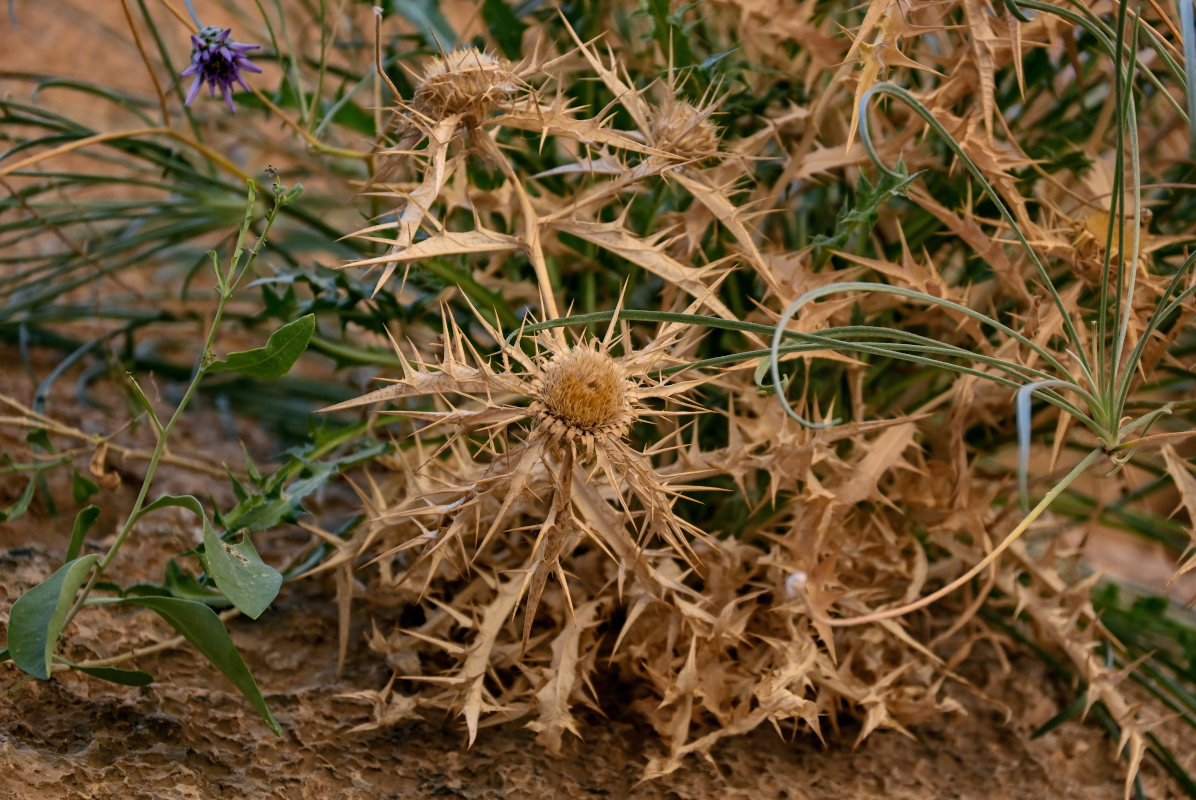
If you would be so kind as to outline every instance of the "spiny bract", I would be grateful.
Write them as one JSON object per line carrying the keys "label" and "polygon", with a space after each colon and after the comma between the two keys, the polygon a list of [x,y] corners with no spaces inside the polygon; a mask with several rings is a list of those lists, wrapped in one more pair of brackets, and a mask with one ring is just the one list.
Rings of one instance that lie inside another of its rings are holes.
{"label": "spiny bract", "polygon": [[675,99],[663,106],[654,118],[652,131],[655,146],[662,150],[697,161],[712,157],[718,153],[720,141],[720,129],[709,120],[714,107],[698,108],[685,101]]}

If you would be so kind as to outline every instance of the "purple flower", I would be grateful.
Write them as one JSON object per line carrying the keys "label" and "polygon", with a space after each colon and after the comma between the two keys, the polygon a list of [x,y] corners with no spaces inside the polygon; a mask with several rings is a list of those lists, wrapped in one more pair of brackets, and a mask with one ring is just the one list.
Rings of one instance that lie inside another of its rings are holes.
{"label": "purple flower", "polygon": [[216,88],[220,89],[230,111],[236,113],[231,93],[234,82],[250,92],[241,74],[241,70],[257,73],[262,71],[249,61],[245,54],[259,46],[228,41],[231,30],[212,26],[204,26],[197,35],[191,35],[192,47],[192,63],[179,77],[194,75],[195,79],[184,102],[189,106],[198,94],[202,84],[209,84],[211,96],[215,96]]}

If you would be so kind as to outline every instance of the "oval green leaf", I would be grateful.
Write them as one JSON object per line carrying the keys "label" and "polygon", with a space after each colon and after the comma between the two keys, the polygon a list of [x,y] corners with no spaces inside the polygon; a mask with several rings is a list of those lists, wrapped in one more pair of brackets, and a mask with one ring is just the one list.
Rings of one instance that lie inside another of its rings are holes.
{"label": "oval green leaf", "polygon": [[248,535],[242,535],[240,542],[234,544],[225,541],[204,521],[204,560],[210,575],[223,594],[241,611],[256,620],[276,597],[282,583],[282,577],[279,572],[262,561]]}
{"label": "oval green leaf", "polygon": [[15,664],[27,673],[41,679],[49,679],[54,650],[70,607],[91,568],[98,562],[98,556],[91,554],[68,562],[46,580],[28,590],[14,602],[10,612],[8,649]]}
{"label": "oval green leaf", "polygon": [[284,376],[306,349],[315,329],[315,318],[313,314],[308,314],[280,328],[272,334],[264,347],[230,354],[226,360],[214,362],[207,367],[207,372],[234,371],[257,378],[274,379]]}
{"label": "oval green leaf", "polygon": [[202,521],[204,545],[203,563],[222,594],[243,613],[255,619],[272,603],[282,585],[282,576],[274,569],[262,561],[249,538],[244,536],[238,544],[227,543],[215,532],[200,502],[193,495],[181,496],[165,496],[144,507],[142,514],[167,506],[183,507],[191,511]]}

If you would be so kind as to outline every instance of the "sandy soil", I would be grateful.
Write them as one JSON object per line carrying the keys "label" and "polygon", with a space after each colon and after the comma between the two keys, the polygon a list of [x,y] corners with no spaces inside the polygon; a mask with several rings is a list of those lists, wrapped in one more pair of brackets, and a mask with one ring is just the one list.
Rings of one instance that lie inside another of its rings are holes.
{"label": "sandy soil", "polygon": [[[769,730],[727,742],[716,750],[713,764],[696,760],[667,779],[638,783],[646,756],[662,749],[651,730],[620,714],[617,702],[608,704],[609,718],[587,716],[584,741],[571,740],[559,758],[535,745],[533,733],[513,726],[483,730],[475,747],[467,750],[461,720],[441,719],[356,735],[347,729],[371,719],[370,706],[344,696],[362,688],[380,688],[387,679],[385,667],[362,646],[358,629],[345,675],[335,676],[336,638],[328,587],[308,583],[288,586],[276,607],[259,622],[235,621],[230,627],[285,731],[276,739],[226,681],[187,648],[139,660],[158,680],[139,690],[70,677],[26,685],[0,706],[0,752],[10,768],[0,775],[0,798],[319,798],[515,798],[519,797],[756,798],[819,800],[834,798],[1115,798],[1121,796],[1121,776],[1106,741],[1094,728],[1071,724],[1037,741],[1026,738],[1033,727],[1054,715],[1062,699],[1030,656],[1018,658],[1004,678],[982,659],[973,660],[976,674],[990,673],[985,690],[1013,707],[1015,722],[1007,724],[999,711],[960,691],[968,716],[918,728],[912,740],[894,732],[877,732],[856,750],[851,747],[856,731],[845,728],[824,748],[808,737],[786,742]],[[171,634],[151,616],[134,613],[94,618],[71,634],[72,648],[109,653],[120,641],[141,647]],[[56,562],[38,545],[0,551],[5,601],[52,570]],[[8,686],[17,678],[10,665],[0,675]]]}

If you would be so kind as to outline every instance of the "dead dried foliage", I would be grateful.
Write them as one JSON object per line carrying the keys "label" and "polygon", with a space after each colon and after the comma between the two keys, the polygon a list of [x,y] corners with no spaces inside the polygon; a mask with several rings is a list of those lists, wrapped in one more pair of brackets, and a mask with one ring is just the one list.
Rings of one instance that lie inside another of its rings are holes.
{"label": "dead dried foliage", "polygon": [[[394,679],[372,696],[375,727],[443,710],[463,715],[471,743],[481,727],[521,720],[555,751],[566,734],[583,736],[576,709],[604,707],[598,685],[610,675],[633,686],[634,708],[658,731],[669,753],[646,764],[646,777],[668,774],[692,754],[708,757],[717,740],[762,726],[823,736],[844,712],[863,719],[860,739],[879,728],[901,729],[958,709],[943,689],[977,641],[997,639],[976,612],[994,591],[1029,622],[1042,646],[1061,651],[1121,725],[1134,776],[1152,716],[1131,705],[1094,652],[1102,633],[1083,584],[1070,578],[1053,548],[1036,557],[1023,547],[980,579],[949,612],[832,631],[813,616],[859,614],[912,601],[976,564],[1017,522],[1008,476],[989,472],[966,439],[970,430],[999,428],[1011,414],[1011,391],[968,377],[878,405],[864,384],[865,365],[845,359],[854,422],[818,431],[799,428],[742,366],[664,378],[661,368],[691,362],[697,334],[669,322],[654,329],[614,323],[600,342],[550,329],[509,339],[478,316],[473,336],[450,323],[439,349],[395,347],[407,365],[393,384],[343,406],[391,404],[393,412],[428,423],[359,489],[370,518],[337,566],[368,607],[405,609],[403,624],[377,623],[369,645],[394,668]],[[681,97],[674,74],[645,87],[634,83],[611,36],[515,66],[475,51],[451,53],[427,71],[413,101],[396,110],[405,139],[383,152],[392,168],[369,190],[394,201],[393,215],[354,234],[384,243],[387,252],[345,267],[380,269],[379,286],[423,258],[467,255],[493,276],[508,258],[525,258],[537,274],[539,309],[551,321],[565,312],[547,264],[576,258],[568,240],[580,240],[661,279],[659,308],[736,319],[719,287],[732,269],[747,273],[762,287],[765,308],[780,308],[809,288],[863,273],[981,310],[1013,308],[1027,335],[1047,349],[1058,343],[1066,320],[1034,290],[1032,267],[990,210],[942,203],[920,183],[907,196],[951,235],[911,249],[896,214],[882,213],[875,235],[902,246],[896,262],[839,252],[837,270],[814,270],[812,251],[789,252],[772,244],[799,187],[831,174],[855,175],[867,159],[859,141],[859,99],[876,80],[904,79],[993,183],[1032,243],[1069,277],[1063,297],[1074,305],[1097,284],[1111,207],[1107,115],[1084,146],[1096,165],[1081,182],[1043,173],[1028,197],[1014,175],[1041,168],[1017,137],[1052,107],[1037,93],[1009,120],[995,99],[998,74],[1021,74],[1025,53],[1040,49],[1058,70],[1058,83],[1076,79],[1067,25],[1048,13],[1024,22],[985,0],[870,3],[859,27],[846,33],[807,3],[738,0],[713,4],[709,12],[736,29],[747,58],[799,78],[812,102],[779,104],[749,125],[720,122],[717,92],[694,104]],[[1034,364],[1035,355],[951,312],[907,307],[890,295],[818,303],[794,325],[802,331],[900,313],[903,326],[984,355]],[[926,129],[907,109],[876,110],[871,132],[882,159],[949,175],[950,163],[920,140]],[[634,193],[663,181],[688,197],[647,232],[632,229],[626,215]],[[698,504],[718,490],[732,491],[746,510],[735,531],[708,530]],[[569,163],[541,175],[522,175],[508,150],[548,147],[568,155]],[[559,87],[578,80],[600,80],[619,108],[578,108]],[[1142,265],[1133,302],[1146,319],[1166,281]],[[471,187],[466,163],[478,157],[505,178],[488,192]],[[1173,450],[1165,462],[1191,511],[1193,477]],[[727,444],[712,448],[696,431],[717,415]],[[1158,137],[1160,158],[1183,157],[1182,137]],[[763,158],[782,164],[775,180],[759,181],[754,166]],[[1143,375],[1169,356],[1162,340],[1143,358]],[[992,270],[983,281],[965,278],[974,254]],[[729,256],[708,260],[704,242],[721,236]],[[726,412],[704,407],[703,390],[726,396]],[[1163,99],[1142,109],[1143,119],[1168,118]],[[1145,233],[1143,253],[1172,242]],[[766,324],[776,318],[761,307],[751,317]],[[1060,425],[1055,455],[1069,433]]]}

